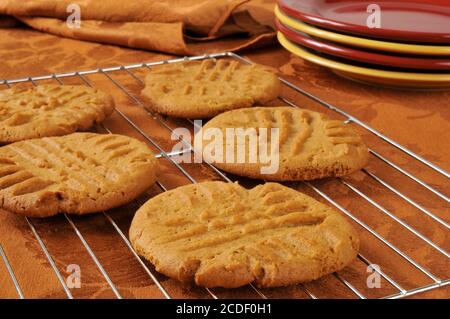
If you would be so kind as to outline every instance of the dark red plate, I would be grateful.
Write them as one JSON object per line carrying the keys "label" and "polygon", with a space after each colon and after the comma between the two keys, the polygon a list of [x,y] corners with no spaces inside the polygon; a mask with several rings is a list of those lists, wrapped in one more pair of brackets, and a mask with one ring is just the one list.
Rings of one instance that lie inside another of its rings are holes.
{"label": "dark red plate", "polygon": [[276,18],[275,22],[277,29],[285,35],[290,40],[295,43],[320,52],[335,56],[362,62],[380,65],[412,69],[439,70],[450,70],[450,57],[447,59],[442,59],[411,57],[388,55],[376,52],[365,51],[358,49],[348,47],[321,39],[313,38],[306,34],[294,30],[284,25]]}
{"label": "dark red plate", "polygon": [[[292,17],[317,26],[337,31],[384,39],[414,42],[441,43],[450,43],[450,0],[352,0],[278,0],[278,5],[283,12]],[[375,4],[381,9],[380,14],[381,28],[368,28],[367,19],[373,13],[368,11],[368,6]]]}

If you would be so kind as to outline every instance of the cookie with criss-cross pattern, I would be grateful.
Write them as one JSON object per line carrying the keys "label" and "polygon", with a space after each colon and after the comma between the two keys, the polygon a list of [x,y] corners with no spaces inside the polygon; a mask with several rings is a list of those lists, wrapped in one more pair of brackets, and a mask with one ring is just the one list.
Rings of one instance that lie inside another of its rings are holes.
{"label": "cookie with criss-cross pattern", "polygon": [[89,87],[83,86],[59,85],[41,85],[31,88],[14,88],[0,91],[0,143],[3,144],[32,138],[63,135],[72,133],[78,130],[87,130],[96,123],[100,123],[114,111],[114,101],[110,95]]}
{"label": "cookie with criss-cross pattern", "polygon": [[276,75],[261,65],[246,65],[236,61],[207,59],[202,61],[193,61],[163,65],[154,67],[147,76],[142,94],[149,102],[148,108],[160,113],[181,118],[208,118],[228,110],[251,106],[255,104],[263,105],[277,97],[280,92],[280,82]]}
{"label": "cookie with criss-cross pattern", "polygon": [[194,281],[199,286],[233,288],[253,283],[260,287],[274,287],[294,284],[312,280],[341,269],[351,263],[356,256],[359,248],[359,239],[353,227],[338,213],[310,197],[292,189],[276,183],[267,183],[248,190],[235,183],[215,182],[205,182],[180,187],[160,194],[149,200],[137,211],[130,227],[129,236],[133,246],[139,254],[156,266],[157,271],[181,281]]}
{"label": "cookie with criss-cross pattern", "polygon": [[54,215],[58,213],[85,214],[106,210],[126,203],[137,197],[155,182],[155,173],[157,169],[157,160],[147,145],[135,139],[126,136],[110,134],[80,133],[74,133],[60,137],[48,137],[16,142],[0,148],[0,208],[23,215],[37,217],[45,217]]}
{"label": "cookie with criss-cross pattern", "polygon": [[[196,136],[196,141],[202,139],[201,147],[203,151],[213,146],[219,145],[219,152],[202,152],[205,160],[212,163],[219,168],[236,175],[273,181],[289,181],[308,180],[346,175],[360,169],[367,163],[369,155],[368,150],[359,134],[350,126],[338,120],[332,120],[320,113],[292,107],[256,107],[234,110],[220,114],[209,121]],[[235,140],[227,140],[227,132],[230,128],[237,132],[240,128],[243,133]],[[209,130],[218,130],[223,134],[215,139],[205,133]],[[227,149],[232,149],[232,156],[216,158],[216,153],[227,154]],[[258,148],[252,146],[252,139],[256,141]],[[231,141],[234,141],[234,149],[229,148]],[[269,170],[262,170],[270,165],[274,166]],[[260,133],[262,129],[266,129],[266,135]],[[273,137],[271,131],[275,128]]]}

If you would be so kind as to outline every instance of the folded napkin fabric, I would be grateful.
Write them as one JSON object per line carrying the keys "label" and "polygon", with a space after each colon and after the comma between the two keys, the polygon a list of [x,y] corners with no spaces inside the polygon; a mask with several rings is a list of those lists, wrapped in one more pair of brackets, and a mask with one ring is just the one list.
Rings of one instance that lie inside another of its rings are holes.
{"label": "folded napkin fabric", "polygon": [[[275,33],[273,29],[258,22],[245,10],[239,8],[249,0],[157,0],[78,0],[0,0],[0,16],[14,17],[29,26],[37,30],[76,39],[124,46],[181,55],[189,55],[222,51],[234,51],[245,48],[262,45],[273,41]],[[81,23],[79,28],[68,27],[67,19],[72,12],[73,4],[77,5],[80,10]]]}

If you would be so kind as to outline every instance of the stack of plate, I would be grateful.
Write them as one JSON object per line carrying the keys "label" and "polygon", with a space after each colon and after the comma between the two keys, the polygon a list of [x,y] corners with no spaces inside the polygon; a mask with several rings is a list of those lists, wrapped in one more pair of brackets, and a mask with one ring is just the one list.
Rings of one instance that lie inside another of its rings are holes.
{"label": "stack of plate", "polygon": [[360,0],[356,1],[342,0],[279,0],[275,10],[278,38],[282,46],[294,54],[313,63],[326,67],[343,76],[360,81],[391,86],[437,88],[450,87],[450,0],[382,0],[372,1]]}

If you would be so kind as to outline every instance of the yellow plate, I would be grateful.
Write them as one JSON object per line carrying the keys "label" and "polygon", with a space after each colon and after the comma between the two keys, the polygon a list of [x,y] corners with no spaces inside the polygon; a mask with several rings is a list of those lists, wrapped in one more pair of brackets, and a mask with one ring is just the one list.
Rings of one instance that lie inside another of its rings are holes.
{"label": "yellow plate", "polygon": [[441,88],[450,87],[450,74],[415,73],[391,71],[362,67],[343,63],[328,59],[314,54],[305,50],[301,47],[291,42],[280,32],[278,32],[278,39],[282,46],[292,53],[306,60],[319,65],[329,68],[337,73],[356,80],[373,83],[391,86],[412,87],[435,88]]}
{"label": "yellow plate", "polygon": [[443,46],[421,45],[399,43],[368,39],[333,32],[314,27],[292,18],[281,12],[277,5],[275,8],[275,15],[282,23],[294,29],[307,34],[320,38],[352,46],[356,46],[370,49],[409,54],[434,55],[450,55],[450,46]]}

